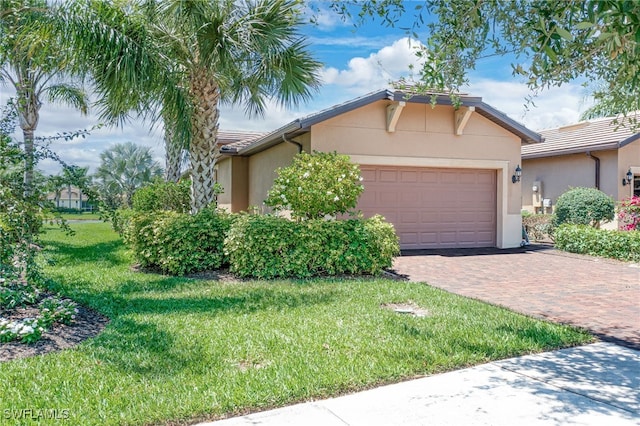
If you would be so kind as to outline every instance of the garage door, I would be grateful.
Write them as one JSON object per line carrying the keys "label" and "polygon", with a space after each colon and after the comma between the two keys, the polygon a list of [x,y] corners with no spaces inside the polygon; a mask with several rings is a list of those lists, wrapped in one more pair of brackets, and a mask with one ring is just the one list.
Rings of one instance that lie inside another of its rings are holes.
{"label": "garage door", "polygon": [[367,166],[362,164],[361,168],[365,189],[359,201],[358,208],[368,217],[379,213],[395,226],[402,249],[457,248],[492,247],[496,246],[496,170],[420,168],[409,167]]}

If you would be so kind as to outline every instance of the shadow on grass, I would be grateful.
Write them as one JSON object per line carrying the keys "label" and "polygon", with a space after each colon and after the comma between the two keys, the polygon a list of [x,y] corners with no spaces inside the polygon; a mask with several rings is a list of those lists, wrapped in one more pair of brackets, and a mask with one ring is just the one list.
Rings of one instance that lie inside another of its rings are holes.
{"label": "shadow on grass", "polygon": [[164,376],[171,375],[186,368],[191,368],[199,362],[203,362],[203,354],[197,345],[181,346],[176,344],[172,334],[160,328],[155,323],[125,319],[117,319],[112,321],[108,328],[90,344],[93,355],[106,364],[125,372],[144,375]]}
{"label": "shadow on grass", "polygon": [[269,309],[275,310],[288,309],[321,304],[330,304],[335,300],[337,291],[332,289],[311,289],[304,291],[299,288],[284,289],[258,288],[250,288],[239,290],[229,290],[228,294],[216,296],[188,297],[170,296],[161,298],[143,297],[133,297],[129,299],[131,311],[138,313],[160,314],[183,313],[206,313],[215,314],[229,312],[244,314]]}
{"label": "shadow on grass", "polygon": [[[195,331],[198,335],[188,346],[181,340],[177,342],[178,333],[191,333],[195,330],[182,330],[171,322],[163,325],[164,318],[157,321],[150,315],[197,314],[204,316],[224,314],[243,315],[269,309],[285,311],[292,308],[333,303],[336,297],[336,290],[313,291],[302,292],[298,289],[290,290],[253,288],[239,291],[235,295],[191,297],[168,296],[163,298],[135,297],[126,298],[109,293],[99,294],[104,303],[102,307],[112,315],[112,320],[106,330],[91,343],[92,351],[100,360],[128,373],[151,375],[170,375],[183,369],[196,370],[211,362],[210,357],[198,344],[198,340],[211,338],[205,329]],[[131,319],[130,315],[135,315],[137,319]]]}
{"label": "shadow on grass", "polygon": [[123,256],[117,252],[122,247],[122,243],[119,239],[114,241],[104,242],[88,245],[79,246],[71,243],[56,241],[47,242],[46,247],[43,253],[48,259],[54,258],[55,263],[69,263],[92,262],[98,261],[105,262],[111,266],[121,265],[123,261]]}

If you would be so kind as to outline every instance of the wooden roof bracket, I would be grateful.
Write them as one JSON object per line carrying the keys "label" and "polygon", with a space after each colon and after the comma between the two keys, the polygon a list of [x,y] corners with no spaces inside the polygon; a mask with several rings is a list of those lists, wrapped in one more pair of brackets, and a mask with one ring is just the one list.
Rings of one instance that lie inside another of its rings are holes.
{"label": "wooden roof bracket", "polygon": [[386,128],[387,132],[395,132],[396,126],[402,111],[406,104],[406,101],[400,101],[395,103],[394,103],[387,106],[387,126]]}
{"label": "wooden roof bracket", "polygon": [[454,116],[455,134],[459,136],[463,134],[464,129],[471,115],[475,110],[475,106],[470,106],[468,107],[461,107],[454,111]]}

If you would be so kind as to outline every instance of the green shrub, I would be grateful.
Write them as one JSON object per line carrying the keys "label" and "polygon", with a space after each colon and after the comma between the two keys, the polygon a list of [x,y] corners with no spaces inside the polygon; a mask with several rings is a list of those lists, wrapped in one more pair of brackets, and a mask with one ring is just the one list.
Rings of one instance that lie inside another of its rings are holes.
{"label": "green shrub", "polygon": [[297,222],[283,218],[268,216],[245,215],[235,221],[225,241],[225,249],[229,257],[231,271],[241,276],[250,276],[262,278],[287,277],[308,277],[318,275],[357,274],[375,274],[392,265],[393,257],[399,253],[398,239],[392,226],[379,216],[368,219],[330,220],[316,219]]}
{"label": "green shrub", "polygon": [[152,211],[170,210],[183,213],[189,212],[190,208],[190,180],[183,180],[178,183],[172,182],[166,182],[162,180],[158,180],[150,184],[137,190],[132,197],[132,207],[134,210],[151,212]]}
{"label": "green shrub", "polygon": [[292,217],[300,219],[323,218],[327,215],[332,216],[347,212],[355,207],[358,199],[364,188],[361,182],[359,165],[351,163],[348,156],[334,153],[315,152],[311,154],[303,152],[295,156],[291,165],[277,170],[278,176],[268,194],[265,204],[279,210],[291,210]]}
{"label": "green shrub", "polygon": [[615,211],[615,204],[613,199],[601,191],[594,188],[586,188],[578,187],[570,190],[562,194],[558,199],[555,208],[555,217],[554,224],[558,226],[565,223],[571,224],[590,225],[597,228],[602,220],[606,222],[613,220]]}
{"label": "green shrub", "polygon": [[570,225],[566,224],[559,227],[555,232],[555,243],[557,248],[569,252],[612,258],[629,261],[640,261],[640,231],[619,231],[603,230],[583,225]]}
{"label": "green shrub", "polygon": [[538,241],[546,239],[553,239],[554,226],[553,215],[543,214],[528,214],[523,216],[522,221],[529,238],[535,241]]}
{"label": "green shrub", "polygon": [[111,223],[113,229],[122,237],[123,237],[129,227],[131,220],[138,215],[138,212],[134,210],[126,208],[122,208],[109,212],[108,219]]}
{"label": "green shrub", "polygon": [[124,239],[129,245],[137,262],[144,267],[157,267],[166,273],[174,275],[182,275],[194,272],[219,268],[228,262],[223,249],[224,240],[234,216],[212,209],[205,209],[194,215],[169,211],[151,213],[137,212],[131,217],[129,224],[124,235]]}

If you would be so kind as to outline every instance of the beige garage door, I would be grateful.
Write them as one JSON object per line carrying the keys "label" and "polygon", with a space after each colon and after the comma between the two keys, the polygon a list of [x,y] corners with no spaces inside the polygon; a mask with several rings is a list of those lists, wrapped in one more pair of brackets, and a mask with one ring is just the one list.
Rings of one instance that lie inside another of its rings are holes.
{"label": "beige garage door", "polygon": [[419,168],[413,167],[363,166],[361,168],[365,189],[359,201],[358,208],[368,217],[379,213],[395,226],[402,249],[457,248],[492,247],[496,246],[496,170]]}

